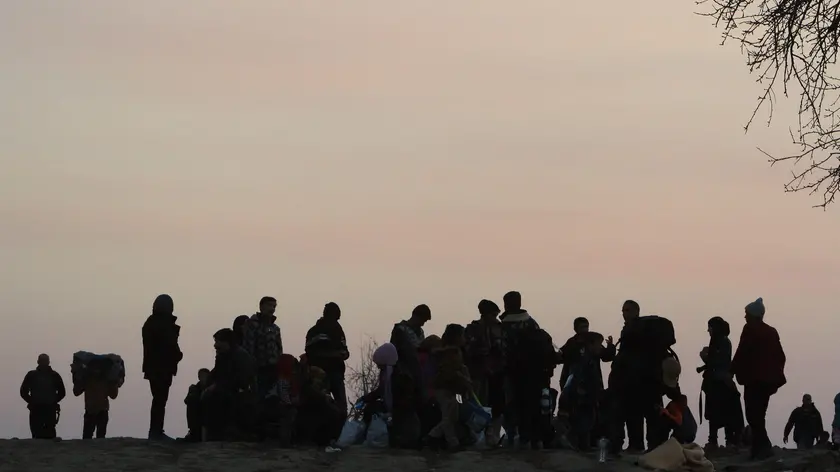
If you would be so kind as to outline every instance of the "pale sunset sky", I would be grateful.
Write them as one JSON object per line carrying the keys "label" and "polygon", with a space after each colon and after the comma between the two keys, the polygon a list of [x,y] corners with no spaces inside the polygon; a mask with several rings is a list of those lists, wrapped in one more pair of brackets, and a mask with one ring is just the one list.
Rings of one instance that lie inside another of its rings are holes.
{"label": "pale sunset sky", "polygon": [[[111,408],[110,436],[146,436],[150,395],[141,373],[141,327],[159,292],[174,296],[185,356],[170,396],[166,429],[172,436],[186,433],[183,399],[199,368],[213,366],[212,333],[242,314],[252,314],[261,295],[277,296],[279,321],[288,352],[300,354],[304,335],[327,301],[339,302],[353,354],[366,333],[381,339],[420,302],[434,310],[426,333],[440,333],[447,322],[469,323],[481,297],[498,301],[507,290],[521,290],[526,307],[560,345],[570,334],[573,317],[588,316],[594,329],[617,337],[622,323],[619,307],[626,298],[638,299],[644,312],[669,316],[676,324],[684,387],[695,409],[700,379],[694,372],[710,316],[721,315],[731,323],[735,344],[743,324],[743,306],[764,296],[768,323],[778,328],[788,356],[788,384],[770,402],[771,438],[780,443],[783,423],[804,392],[812,393],[828,427],[840,383],[836,371],[836,288],[840,279],[837,214],[809,208],[821,200],[782,193],[789,168],[769,168],[757,145],[776,153],[790,150],[787,128],[796,118],[784,105],[769,130],[760,123],[747,136],[742,129],[761,90],[749,73],[736,45],[719,47],[719,34],[690,0],[582,2],[488,0],[467,2],[148,0],[140,2],[7,0],[0,3],[0,261],[0,297],[5,329],[0,360],[0,437],[29,437],[27,411],[17,386],[42,351],[48,353],[70,389],[70,361],[75,350],[121,353],[127,364],[127,381]],[[60,436],[80,437],[83,400],[71,396],[63,402]]]}

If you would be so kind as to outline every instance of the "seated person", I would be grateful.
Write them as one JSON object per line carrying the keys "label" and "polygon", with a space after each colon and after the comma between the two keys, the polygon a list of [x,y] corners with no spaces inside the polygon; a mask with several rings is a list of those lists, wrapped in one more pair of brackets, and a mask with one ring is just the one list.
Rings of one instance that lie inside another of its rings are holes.
{"label": "seated person", "polygon": [[203,391],[208,385],[210,370],[206,368],[201,368],[198,372],[198,382],[189,387],[187,396],[185,398],[184,402],[186,406],[188,433],[184,439],[189,442],[201,442],[202,423],[201,402],[201,395]]}
{"label": "seated person", "polygon": [[300,405],[301,366],[297,358],[288,354],[282,354],[278,361],[278,380],[274,387],[269,391],[263,402],[262,415],[263,423],[262,427],[264,435],[275,439],[279,439],[281,447],[290,447],[293,441],[295,422],[297,411]]}
{"label": "seated person", "polygon": [[201,396],[203,423],[205,433],[203,439],[209,441],[219,441],[230,437],[231,432],[235,430],[238,424],[247,423],[247,418],[243,419],[241,415],[236,415],[237,410],[241,410],[242,405],[247,402],[247,398],[255,391],[256,371],[254,359],[241,347],[235,344],[233,331],[227,328],[217,331],[214,335],[216,354],[215,364],[209,376],[208,383]]}
{"label": "seated person", "polygon": [[301,397],[301,403],[297,416],[297,432],[301,443],[313,442],[319,447],[324,447],[335,451],[335,442],[341,432],[345,419],[345,413],[335,402],[330,393],[330,388],[326,374],[320,367],[309,367],[306,383],[302,386]]}
{"label": "seated person", "polygon": [[686,396],[681,394],[670,394],[668,398],[672,398],[668,405],[662,409],[662,429],[664,433],[668,433],[682,444],[689,444],[695,442],[697,431],[697,423],[688,405],[688,401]]}
{"label": "seated person", "polygon": [[401,447],[410,448],[419,446],[421,424],[417,410],[417,402],[414,378],[397,363],[398,354],[394,345],[390,343],[383,343],[373,354],[372,359],[379,369],[379,378],[376,388],[361,399],[365,404],[365,422],[369,423],[373,414],[381,413],[390,419],[390,442],[393,447]]}

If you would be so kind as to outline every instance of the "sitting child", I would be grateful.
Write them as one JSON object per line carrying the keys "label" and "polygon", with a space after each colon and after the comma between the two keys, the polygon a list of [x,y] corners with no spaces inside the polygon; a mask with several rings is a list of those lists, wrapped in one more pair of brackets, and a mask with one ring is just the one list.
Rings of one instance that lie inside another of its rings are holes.
{"label": "sitting child", "polygon": [[442,336],[442,347],[434,351],[434,355],[437,362],[436,376],[434,381],[435,395],[441,414],[441,421],[427,434],[431,445],[436,446],[443,439],[450,450],[456,450],[460,448],[461,442],[458,436],[457,427],[459,421],[460,407],[455,395],[464,395],[466,399],[472,395],[472,386],[469,374],[462,355],[462,348],[465,343],[464,328],[456,324],[448,324]]}
{"label": "sitting child", "polygon": [[278,363],[278,379],[275,385],[268,393],[263,402],[262,415],[264,436],[279,440],[281,447],[288,447],[292,444],[295,420],[300,403],[300,388],[302,380],[301,366],[297,358],[288,354],[281,354]]}
{"label": "sitting child", "polygon": [[184,439],[189,442],[200,442],[202,433],[201,395],[203,391],[208,385],[208,381],[210,374],[210,370],[206,368],[201,368],[198,372],[198,382],[190,386],[185,400],[188,430],[188,433]]}
{"label": "sitting child", "polygon": [[673,394],[668,397],[673,398],[666,407],[662,409],[663,428],[664,432],[668,433],[682,444],[689,444],[695,442],[697,431],[697,423],[688,405],[687,396],[680,394]]}
{"label": "sitting child", "polygon": [[301,405],[298,411],[297,431],[301,442],[313,441],[318,447],[327,448],[328,452],[337,451],[335,443],[340,433],[346,418],[344,413],[331,396],[329,385],[326,374],[322,369],[313,366],[309,367],[305,385],[303,385],[301,395]]}

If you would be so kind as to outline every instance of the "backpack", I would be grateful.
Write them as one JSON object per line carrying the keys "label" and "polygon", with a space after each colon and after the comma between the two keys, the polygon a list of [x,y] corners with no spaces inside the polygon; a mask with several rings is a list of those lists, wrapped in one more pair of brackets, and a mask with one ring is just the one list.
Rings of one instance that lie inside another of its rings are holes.
{"label": "backpack", "polygon": [[552,338],[549,333],[542,329],[524,329],[520,336],[518,345],[519,357],[519,366],[525,368],[531,372],[552,371],[556,366],[556,353]]}
{"label": "backpack", "polygon": [[659,361],[670,355],[677,357],[672,348],[676,343],[675,333],[673,324],[669,319],[659,316],[653,315],[638,317],[636,328],[639,338],[635,341],[642,352],[647,353],[656,361]]}

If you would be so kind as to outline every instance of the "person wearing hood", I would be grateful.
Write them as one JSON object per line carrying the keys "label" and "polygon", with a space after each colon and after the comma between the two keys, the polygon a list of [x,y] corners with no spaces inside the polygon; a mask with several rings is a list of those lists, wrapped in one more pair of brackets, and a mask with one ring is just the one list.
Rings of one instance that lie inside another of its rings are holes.
{"label": "person wearing hood", "polygon": [[508,441],[511,446],[515,436],[514,432],[518,432],[521,446],[538,449],[542,446],[541,429],[541,398],[543,390],[549,388],[551,373],[556,365],[556,353],[547,334],[522,306],[521,293],[512,290],[503,296],[504,311],[500,316],[502,331],[502,349],[504,362],[505,388],[505,430],[508,436]]}
{"label": "person wearing hood", "polygon": [[703,375],[701,389],[705,396],[705,419],[709,421],[709,436],[706,450],[718,448],[718,430],[723,428],[725,432],[726,447],[737,447],[744,427],[743,412],[739,393],[731,372],[732,352],[732,346],[729,338],[730,326],[723,318],[717,316],[708,320],[709,345],[700,352],[700,357],[703,362],[702,366],[697,368],[697,372]]}
{"label": "person wearing hood", "polygon": [[802,400],[802,405],[793,410],[784,429],[783,443],[787,444],[792,429],[793,431],[793,437],[798,449],[812,449],[823,430],[822,416],[814,404],[810,394],[804,394]]}
{"label": "person wearing hood", "polygon": [[349,351],[347,347],[345,334],[339,321],[341,317],[340,307],[334,302],[325,304],[322,316],[307,333],[305,351],[311,366],[318,367],[324,371],[327,377],[329,388],[336,405],[346,414],[347,408],[347,403],[345,383],[345,363],[349,356]]}
{"label": "person wearing hood", "polygon": [[50,357],[46,354],[39,354],[37,361],[37,367],[26,374],[20,388],[20,396],[27,404],[29,411],[29,421],[32,439],[56,439],[56,427],[60,401],[65,397],[66,393],[62,377],[50,367]]}
{"label": "person wearing hood", "polygon": [[164,440],[171,439],[164,432],[165,414],[169,393],[173,378],[177,373],[178,364],[184,358],[179,346],[180,326],[176,324],[177,318],[174,314],[174,303],[170,295],[162,294],[155,299],[152,309],[152,313],[147,319],[142,329],[143,351],[142,369],[144,374],[144,378],[148,380],[152,396],[152,402],[150,412],[149,440]]}
{"label": "person wearing hood", "polygon": [[502,329],[501,322],[497,319],[501,311],[496,303],[486,299],[479,302],[478,307],[480,318],[467,325],[465,332],[466,343],[465,348],[466,362],[476,395],[483,406],[491,407],[493,419],[485,432],[487,446],[494,447],[498,445],[504,406],[504,391]]}
{"label": "person wearing hood", "polygon": [[462,351],[465,344],[464,327],[456,324],[447,325],[441,338],[443,345],[434,352],[437,367],[434,382],[435,398],[441,413],[441,420],[428,434],[431,444],[445,439],[447,449],[453,452],[461,448],[456,429],[459,418],[460,405],[455,397],[460,394],[464,398],[470,398],[472,394],[472,385],[467,367],[464,363]]}
{"label": "person wearing hood", "polygon": [[420,437],[421,424],[418,415],[416,396],[417,392],[414,378],[411,373],[406,371],[399,362],[398,349],[392,343],[385,343],[375,349],[371,360],[379,369],[378,383],[375,389],[361,399],[364,403],[371,405],[381,401],[384,412],[390,419],[389,437],[391,445],[400,448],[416,448]]}
{"label": "person wearing hood", "polygon": [[276,322],[277,317],[275,315],[277,304],[276,298],[266,296],[259,301],[259,312],[251,316],[245,327],[244,336],[242,347],[252,356],[256,363],[258,380],[258,390],[262,397],[273,387],[277,379],[277,363],[283,350],[281,331]]}
{"label": "person wearing hood", "polygon": [[773,449],[766,428],[766,415],[770,399],[786,382],[784,371],[786,358],[777,330],[764,322],[765,308],[762,297],[745,306],[745,323],[738,346],[731,363],[731,370],[739,384],[744,385],[744,403],[745,415],[752,432],[751,457],[758,460],[772,457]]}

